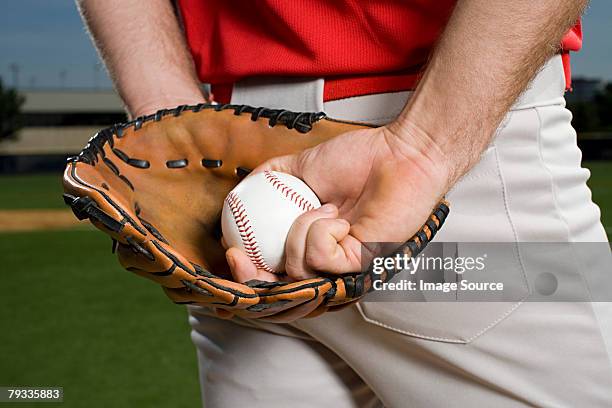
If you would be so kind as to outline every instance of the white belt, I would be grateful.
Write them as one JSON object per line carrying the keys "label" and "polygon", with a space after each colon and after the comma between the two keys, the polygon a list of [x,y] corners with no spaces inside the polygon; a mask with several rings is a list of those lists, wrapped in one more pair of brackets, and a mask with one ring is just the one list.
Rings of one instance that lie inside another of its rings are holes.
{"label": "white belt", "polygon": [[[384,93],[359,96],[324,102],[323,97],[324,79],[294,78],[269,78],[265,79],[249,79],[236,83],[233,88],[231,103],[242,104],[297,111],[324,111],[331,117],[341,118],[345,120],[357,120],[380,124],[385,123],[397,116],[404,107],[412,92],[408,91]],[[511,110],[527,109],[536,106],[543,106],[557,104],[564,104],[565,79],[561,55],[556,55],[545,64],[527,88],[516,101]]]}

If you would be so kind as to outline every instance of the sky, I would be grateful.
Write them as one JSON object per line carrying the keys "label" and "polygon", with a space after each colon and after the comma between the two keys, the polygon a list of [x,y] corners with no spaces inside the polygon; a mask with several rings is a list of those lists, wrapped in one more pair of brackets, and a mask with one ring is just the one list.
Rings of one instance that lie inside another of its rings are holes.
{"label": "sky", "polygon": [[[11,66],[16,67],[19,72],[18,80],[20,88],[33,88],[42,87],[111,88],[111,83],[101,66],[96,53],[84,29],[73,0],[4,0],[0,14],[0,76],[6,84],[13,85],[14,76]],[[612,82],[612,0],[593,0],[583,19],[585,40],[583,50],[573,56],[573,70],[574,76],[601,78]]]}

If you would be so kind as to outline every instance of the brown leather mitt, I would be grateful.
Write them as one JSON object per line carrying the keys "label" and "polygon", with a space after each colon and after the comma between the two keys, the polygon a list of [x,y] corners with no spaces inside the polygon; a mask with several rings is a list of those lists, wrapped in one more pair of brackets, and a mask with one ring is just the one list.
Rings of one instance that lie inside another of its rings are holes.
{"label": "brown leather mitt", "polygon": [[[165,110],[102,130],[93,136],[80,154],[69,159],[64,175],[64,199],[79,219],[87,218],[100,230],[111,236],[121,264],[126,269],[161,284],[169,297],[176,303],[208,306],[222,316],[235,315],[250,318],[263,318],[269,321],[285,322],[335,309],[360,298],[371,289],[373,280],[389,280],[396,271],[389,270],[379,276],[367,271],[341,275],[322,274],[317,278],[296,282],[274,282],[250,281],[243,284],[232,280],[220,241],[220,215],[226,194],[253,168],[272,157],[299,152],[343,133],[369,126],[330,119],[323,113],[310,113],[232,105],[201,104]],[[398,250],[415,257],[437,233],[448,213],[448,204],[441,202],[415,236]]]}

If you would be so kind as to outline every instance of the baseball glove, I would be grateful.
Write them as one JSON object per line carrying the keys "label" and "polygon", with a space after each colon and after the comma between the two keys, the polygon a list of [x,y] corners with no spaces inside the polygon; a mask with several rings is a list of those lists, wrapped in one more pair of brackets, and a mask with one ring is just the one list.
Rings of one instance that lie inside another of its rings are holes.
{"label": "baseball glove", "polygon": [[[224,317],[235,315],[277,322],[285,322],[335,309],[359,299],[370,290],[375,279],[388,280],[398,271],[388,270],[380,276],[364,271],[340,275],[321,273],[320,277],[296,282],[276,282],[250,281],[243,284],[232,280],[220,241],[220,215],[226,194],[253,168],[272,157],[295,153],[323,142],[345,132],[370,126],[327,118],[324,113],[295,112],[238,105],[201,104],[165,110],[102,130],[92,137],[80,154],[69,159],[64,175],[64,199],[79,219],[87,218],[99,229],[111,236],[121,264],[125,269],[158,282],[175,303],[206,306]],[[448,205],[441,201],[415,236],[397,251],[416,257],[434,236],[448,215]]]}

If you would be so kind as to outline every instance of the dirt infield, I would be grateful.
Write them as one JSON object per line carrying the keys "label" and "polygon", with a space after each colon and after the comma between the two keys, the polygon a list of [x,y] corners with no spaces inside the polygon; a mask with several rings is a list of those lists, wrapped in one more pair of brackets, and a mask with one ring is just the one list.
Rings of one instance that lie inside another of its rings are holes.
{"label": "dirt infield", "polygon": [[63,229],[72,228],[85,225],[80,223],[70,209],[56,209],[54,210],[0,210],[0,232],[17,231],[27,231],[42,230]]}

